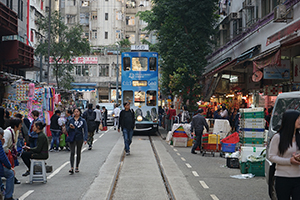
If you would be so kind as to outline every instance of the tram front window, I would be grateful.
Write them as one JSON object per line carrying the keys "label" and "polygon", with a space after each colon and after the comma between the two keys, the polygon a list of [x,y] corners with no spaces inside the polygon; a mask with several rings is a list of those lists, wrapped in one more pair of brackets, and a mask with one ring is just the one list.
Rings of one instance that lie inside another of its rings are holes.
{"label": "tram front window", "polygon": [[134,96],[134,105],[138,107],[143,106],[145,106],[145,92],[143,91],[135,91]]}
{"label": "tram front window", "polygon": [[133,58],[132,59],[132,70],[135,71],[147,71],[148,67],[148,65],[147,58],[141,57],[135,57]]}

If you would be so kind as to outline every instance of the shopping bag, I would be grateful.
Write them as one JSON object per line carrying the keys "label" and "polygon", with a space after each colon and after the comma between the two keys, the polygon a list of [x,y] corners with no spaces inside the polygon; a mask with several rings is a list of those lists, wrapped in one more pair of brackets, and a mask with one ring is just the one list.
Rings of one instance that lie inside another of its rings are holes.
{"label": "shopping bag", "polygon": [[101,122],[100,124],[99,126],[99,130],[103,131],[101,130],[103,130],[103,126]]}
{"label": "shopping bag", "polygon": [[59,147],[60,145],[60,147],[64,147],[66,145],[65,138],[65,134],[61,134],[60,139]]}

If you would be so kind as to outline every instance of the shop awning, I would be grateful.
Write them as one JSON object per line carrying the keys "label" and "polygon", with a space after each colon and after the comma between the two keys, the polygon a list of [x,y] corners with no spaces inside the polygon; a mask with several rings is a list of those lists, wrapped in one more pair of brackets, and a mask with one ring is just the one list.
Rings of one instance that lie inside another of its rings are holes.
{"label": "shop awning", "polygon": [[258,46],[253,47],[250,49],[246,51],[239,56],[237,58],[237,63],[244,61],[248,60],[246,59],[250,59],[252,58],[260,51],[261,45],[256,45]]}
{"label": "shop awning", "polygon": [[79,91],[77,92],[91,91],[95,90],[95,88],[74,88],[71,90]]}
{"label": "shop awning", "polygon": [[91,87],[96,87],[97,85],[97,83],[71,83],[72,86],[78,86]]}
{"label": "shop awning", "polygon": [[213,70],[226,63],[231,61],[231,57],[228,57],[222,60],[217,64],[205,70],[204,74],[208,73]]}
{"label": "shop awning", "polygon": [[217,73],[221,70],[227,67],[235,64],[237,60],[238,59],[235,59],[231,61],[226,63],[215,69],[206,74],[203,75],[206,77],[216,74],[214,73]]}
{"label": "shop awning", "polygon": [[263,55],[261,55],[255,59],[253,61],[253,72],[257,71],[258,69],[262,69],[268,66],[275,65],[281,65],[281,51],[279,47],[278,48],[272,51],[267,52]]}

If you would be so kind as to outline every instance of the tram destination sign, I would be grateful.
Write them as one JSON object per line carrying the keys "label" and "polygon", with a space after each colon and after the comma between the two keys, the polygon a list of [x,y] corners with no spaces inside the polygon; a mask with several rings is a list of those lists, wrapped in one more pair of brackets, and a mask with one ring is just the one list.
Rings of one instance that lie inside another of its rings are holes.
{"label": "tram destination sign", "polygon": [[149,45],[131,45],[131,51],[149,51]]}

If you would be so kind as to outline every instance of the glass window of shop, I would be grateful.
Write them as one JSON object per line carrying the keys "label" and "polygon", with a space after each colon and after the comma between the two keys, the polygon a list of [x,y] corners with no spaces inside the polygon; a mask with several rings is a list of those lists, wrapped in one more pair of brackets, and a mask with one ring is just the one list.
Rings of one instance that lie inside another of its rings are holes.
{"label": "glass window of shop", "polygon": [[100,65],[99,68],[99,76],[109,76],[109,66],[107,65]]}
{"label": "glass window of shop", "polygon": [[135,91],[134,94],[134,105],[139,107],[140,106],[145,106],[145,91]]}
{"label": "glass window of shop", "polygon": [[132,107],[133,104],[133,91],[123,91],[123,102],[129,102]]}

